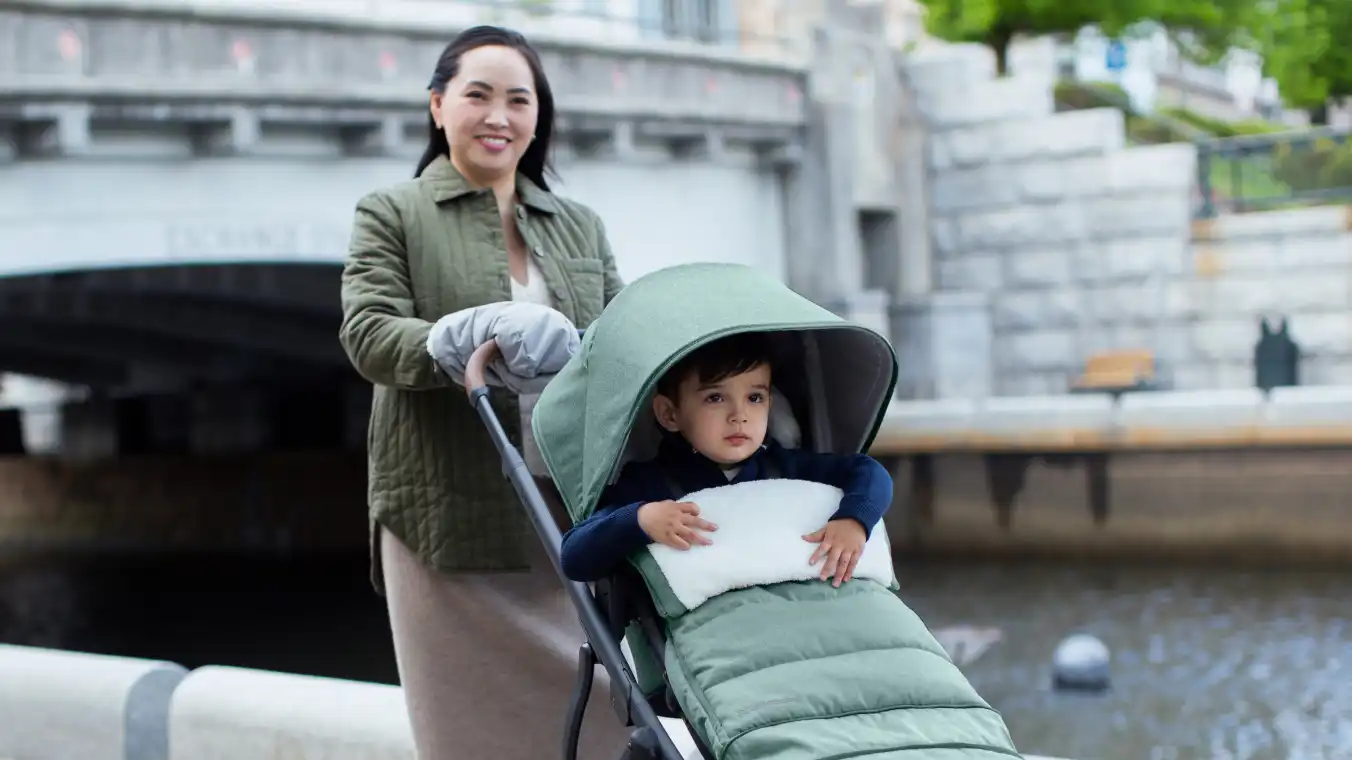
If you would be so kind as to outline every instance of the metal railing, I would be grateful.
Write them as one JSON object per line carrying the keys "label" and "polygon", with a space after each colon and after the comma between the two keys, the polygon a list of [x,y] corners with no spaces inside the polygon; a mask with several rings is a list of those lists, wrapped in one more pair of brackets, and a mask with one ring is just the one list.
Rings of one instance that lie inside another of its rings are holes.
{"label": "metal railing", "polygon": [[1198,218],[1211,218],[1222,212],[1234,213],[1321,205],[1352,201],[1352,145],[1348,144],[1349,130],[1325,128],[1213,139],[1197,141],[1199,203],[1194,215]]}

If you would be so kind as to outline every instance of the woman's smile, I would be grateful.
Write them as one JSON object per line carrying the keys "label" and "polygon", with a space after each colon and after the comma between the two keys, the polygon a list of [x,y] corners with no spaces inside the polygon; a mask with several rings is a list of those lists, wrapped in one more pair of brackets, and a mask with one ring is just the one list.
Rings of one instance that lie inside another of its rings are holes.
{"label": "woman's smile", "polygon": [[491,152],[497,153],[507,149],[511,142],[511,140],[504,136],[480,136],[476,138],[482,146]]}

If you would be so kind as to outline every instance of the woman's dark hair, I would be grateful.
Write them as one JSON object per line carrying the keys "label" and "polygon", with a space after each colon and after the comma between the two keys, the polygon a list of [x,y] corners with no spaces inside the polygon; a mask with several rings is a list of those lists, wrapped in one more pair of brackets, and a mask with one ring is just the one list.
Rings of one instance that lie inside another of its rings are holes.
{"label": "woman's dark hair", "polygon": [[[554,173],[549,161],[549,151],[555,115],[554,100],[550,86],[538,54],[523,36],[516,31],[494,26],[481,25],[466,30],[457,36],[443,51],[438,61],[428,89],[443,94],[447,84],[458,72],[461,56],[473,49],[488,45],[499,45],[512,48],[524,57],[533,74],[538,104],[538,121],[533,139],[519,161],[518,171],[543,189],[549,189],[544,177],[545,172]],[[415,170],[414,177],[418,177],[439,155],[449,155],[449,145],[444,130],[438,127],[433,116],[428,113],[429,143]]]}

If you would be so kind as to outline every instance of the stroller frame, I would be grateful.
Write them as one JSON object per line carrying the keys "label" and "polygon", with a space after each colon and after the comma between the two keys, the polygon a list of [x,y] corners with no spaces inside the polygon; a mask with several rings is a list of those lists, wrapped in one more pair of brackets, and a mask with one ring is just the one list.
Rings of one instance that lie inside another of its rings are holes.
{"label": "stroller frame", "polygon": [[[587,639],[579,648],[575,686],[569,705],[568,721],[562,747],[564,760],[577,760],[579,737],[597,665],[604,667],[611,680],[611,703],[624,727],[634,727],[619,760],[685,760],[660,721],[659,716],[683,718],[668,685],[655,705],[644,695],[619,646],[628,621],[637,619],[653,652],[664,652],[665,639],[655,610],[635,571],[621,571],[611,578],[597,583],[595,592],[585,583],[570,580],[563,572],[560,558],[562,535],[520,451],[510,441],[488,398],[490,391],[484,379],[486,365],[499,352],[496,340],[491,338],[476,348],[465,365],[465,387],[469,401],[487,430],[499,454],[503,472],[517,494],[577,612]],[[703,756],[713,757],[693,729],[691,734]]]}

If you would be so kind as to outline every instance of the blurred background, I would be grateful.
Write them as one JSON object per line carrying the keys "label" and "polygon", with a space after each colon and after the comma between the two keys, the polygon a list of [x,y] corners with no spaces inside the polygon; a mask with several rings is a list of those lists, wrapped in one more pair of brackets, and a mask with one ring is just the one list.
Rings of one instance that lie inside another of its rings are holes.
{"label": "blurred background", "polygon": [[[1352,1],[1027,3],[989,0],[0,0],[0,643],[397,683],[385,608],[368,584],[364,451],[369,394],[338,346],[338,284],[354,203],[370,189],[409,178],[426,139],[426,87],[440,50],[458,30],[482,22],[520,29],[541,51],[559,106],[555,191],[593,206],[605,221],[624,279],[693,259],[739,262],[770,270],[807,297],[890,337],[904,376],[873,454],[894,468],[898,498],[888,519],[905,598],[935,629],[1026,751],[1082,760],[1316,760],[1352,757],[1352,338],[1351,89]],[[1073,632],[1095,635],[1113,655],[1108,688],[1074,692],[1052,688],[1053,651]]]}

